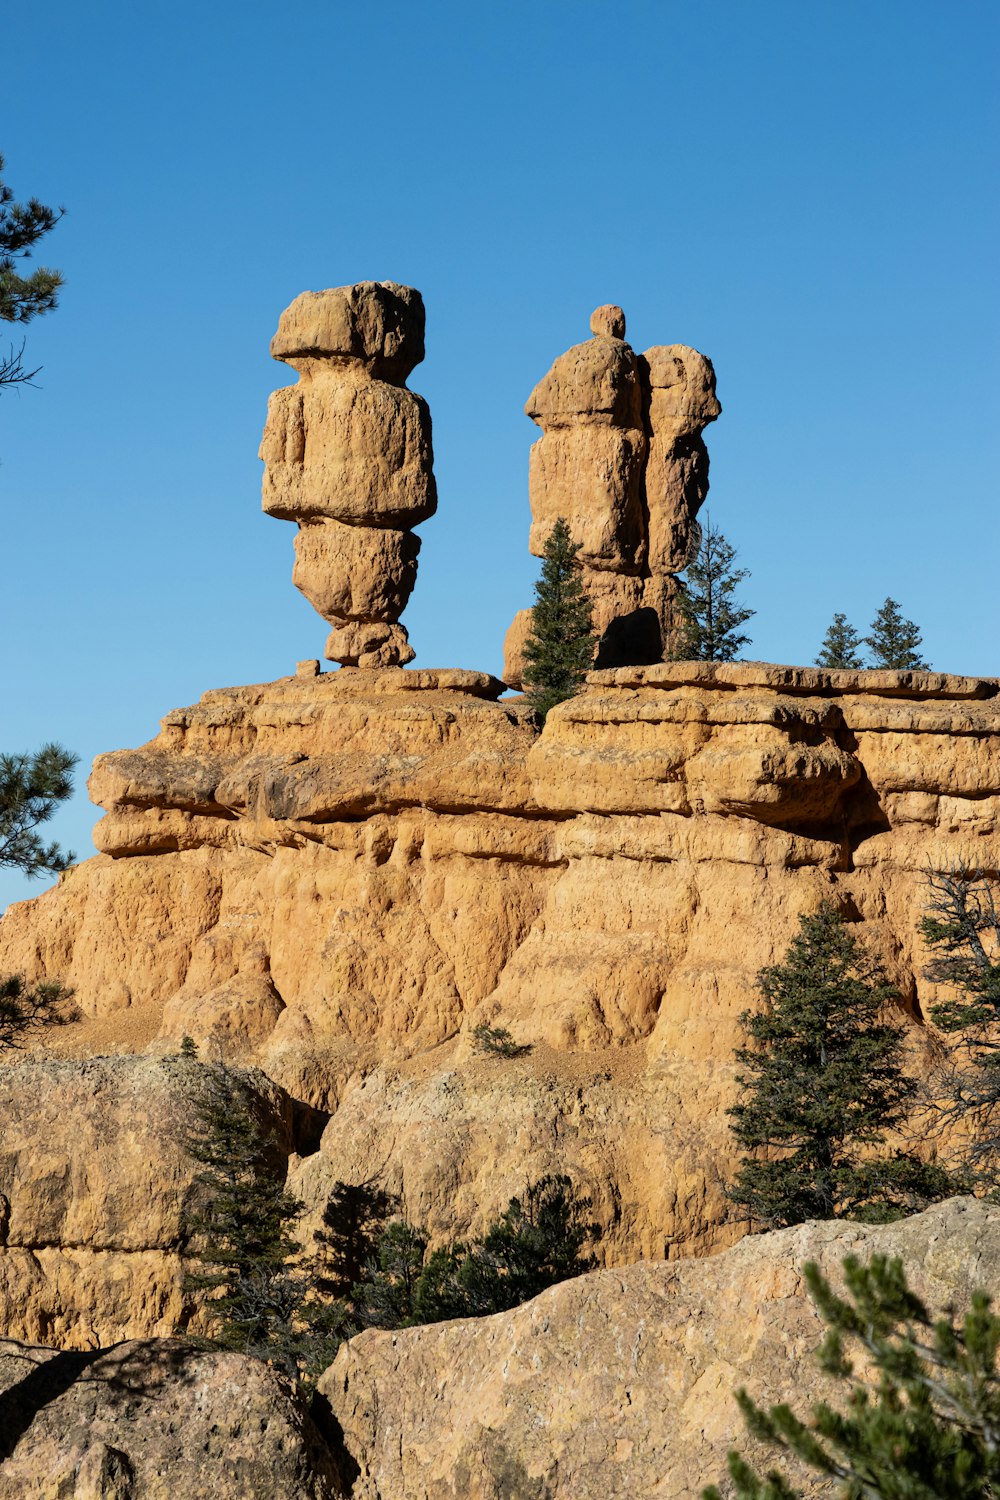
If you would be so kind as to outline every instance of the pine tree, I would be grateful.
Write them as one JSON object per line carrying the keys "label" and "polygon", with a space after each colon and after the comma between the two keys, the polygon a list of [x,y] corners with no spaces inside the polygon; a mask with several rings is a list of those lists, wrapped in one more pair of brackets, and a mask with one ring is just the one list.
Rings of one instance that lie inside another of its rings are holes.
{"label": "pine tree", "polygon": [[[12,190],[3,182],[4,158],[0,154],[0,321],[23,324],[57,306],[57,292],[64,282],[61,273],[48,268],[37,268],[28,276],[23,276],[18,269],[18,262],[30,257],[33,246],[52,230],[65,210],[52,210],[33,197],[26,203],[15,203]],[[0,357],[0,387],[29,383],[38,370],[25,371],[22,358],[24,345],[17,349],[12,348],[6,356]]]}
{"label": "pine tree", "polygon": [[599,1236],[598,1226],[585,1220],[591,1200],[577,1196],[567,1176],[547,1176],[528,1186],[523,1198],[515,1197],[484,1235],[467,1243],[455,1242],[427,1254],[427,1232],[400,1220],[389,1224],[380,1236],[377,1253],[365,1278],[354,1288],[354,1308],[362,1325],[395,1328],[462,1317],[480,1316],[511,1309],[553,1284],[592,1269],[596,1262],[584,1247]]}
{"label": "pine tree", "polygon": [[[805,1422],[784,1403],[762,1411],[743,1389],[736,1396],[750,1435],[838,1486],[840,1500],[985,1500],[1000,1493],[1000,1378],[997,1371],[1000,1325],[984,1292],[976,1292],[961,1325],[950,1317],[932,1318],[924,1304],[910,1291],[901,1260],[875,1255],[867,1267],[850,1255],[843,1264],[849,1298],[837,1295],[813,1262],[803,1269],[811,1297],[829,1329],[818,1356],[824,1372],[837,1379],[850,1382],[855,1370],[845,1351],[845,1344],[858,1344],[878,1375],[878,1384],[854,1383],[843,1410],[820,1401]],[[775,1467],[763,1478],[734,1450],[727,1457],[736,1500],[803,1500],[803,1494]],[[703,1500],[722,1500],[714,1484],[703,1491]]]}
{"label": "pine tree", "polygon": [[[744,1157],[728,1195],[754,1220],[770,1229],[814,1218],[891,1219],[957,1189],[944,1169],[927,1166],[901,1151],[888,1158],[872,1155],[889,1130],[902,1123],[917,1086],[902,1071],[903,1035],[883,1014],[896,997],[878,963],[853,936],[832,904],[826,902],[815,915],[804,915],[783,962],[761,970],[757,986],[766,1008],[740,1017],[756,1046],[738,1048],[740,1100],[729,1112],[737,1141],[754,1154]],[[779,1153],[762,1159],[761,1150]]]}
{"label": "pine tree", "polygon": [[967,1150],[972,1167],[984,1182],[995,1188],[1000,1178],[1000,919],[994,887],[987,875],[960,865],[951,870],[929,872],[927,913],[919,923],[922,937],[933,955],[925,977],[954,991],[950,998],[930,1006],[930,1015],[936,1024],[956,1037],[959,1045],[951,1062],[944,1070],[942,1111],[946,1119],[962,1124],[971,1134]]}
{"label": "pine tree", "polygon": [[815,660],[817,666],[832,669],[861,669],[864,665],[863,658],[858,649],[861,644],[861,637],[854,627],[848,623],[844,613],[835,613],[831,624],[828,629],[819,654]]}
{"label": "pine tree", "polygon": [[528,698],[542,722],[552,707],[574,695],[579,689],[593,661],[596,645],[592,627],[592,606],[584,590],[578,560],[579,544],[573,543],[565,520],[559,517],[546,541],[541,576],[535,587],[536,601],[532,610],[531,631],[523,652],[525,664],[522,677]]}
{"label": "pine tree", "polygon": [[15,867],[30,878],[45,873],[61,873],[72,863],[75,857],[71,851],[64,854],[57,844],[44,845],[36,832],[37,828],[50,820],[59,804],[72,794],[71,773],[78,759],[57,744],[46,744],[35,754],[0,754],[0,866]]}
{"label": "pine tree", "polygon": [[[76,857],[71,851],[64,854],[56,842],[45,846],[36,831],[72,793],[71,773],[77,758],[56,744],[47,744],[37,754],[0,755],[0,866],[14,867],[30,878],[46,873],[62,873]],[[22,975],[13,974],[0,979],[0,1049],[19,1047],[44,1025],[65,1023],[76,1018],[76,1011],[69,1004],[73,992],[57,981],[26,982]]]}
{"label": "pine tree", "polygon": [[595,1268],[597,1259],[584,1248],[599,1237],[599,1227],[586,1217],[592,1206],[591,1199],[576,1195],[570,1177],[561,1174],[545,1176],[526,1189],[523,1199],[515,1196],[459,1269],[459,1282],[472,1309],[490,1312],[507,1310],[532,1298],[547,1287]]}
{"label": "pine tree", "polygon": [[31,1038],[37,1030],[45,1026],[65,1024],[77,1018],[77,1012],[69,1003],[74,992],[57,981],[26,983],[22,976],[15,974],[0,980],[0,1049],[18,1048]]}
{"label": "pine tree", "polygon": [[899,604],[891,598],[887,598],[871,625],[871,635],[862,639],[871,651],[871,667],[898,670],[927,670],[930,664],[919,654],[922,641],[920,631],[914,622],[901,616]]}
{"label": "pine tree", "polygon": [[697,554],[688,566],[677,602],[680,621],[670,646],[670,653],[674,660],[733,661],[752,640],[739,629],[756,612],[741,605],[735,596],[739,584],[750,576],[748,570],[733,568],[737,552],[713,525],[709,516],[702,532]]}
{"label": "pine tree", "polygon": [[184,1279],[189,1291],[209,1294],[202,1307],[214,1323],[212,1344],[271,1361],[295,1381],[320,1372],[332,1360],[341,1339],[345,1316],[343,1307],[315,1296],[311,1263],[297,1260],[300,1247],[291,1232],[304,1207],[285,1187],[285,1158],[269,1126],[266,1112],[248,1077],[222,1065],[202,1066],[187,1060],[178,1065],[191,1070],[194,1123],[182,1142],[201,1169],[195,1177],[196,1194],[185,1226],[193,1268]]}

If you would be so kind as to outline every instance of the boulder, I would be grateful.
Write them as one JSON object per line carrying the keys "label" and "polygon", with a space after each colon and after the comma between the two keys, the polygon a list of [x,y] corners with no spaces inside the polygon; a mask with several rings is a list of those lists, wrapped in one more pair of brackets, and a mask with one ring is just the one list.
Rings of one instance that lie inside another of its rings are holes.
{"label": "boulder", "polygon": [[[344,1446],[357,1470],[352,1500],[493,1500],[498,1495],[555,1500],[693,1500],[710,1480],[724,1483],[726,1452],[735,1445],[758,1467],[774,1467],[776,1454],[747,1437],[733,1394],[742,1385],[764,1406],[785,1399],[803,1416],[815,1399],[835,1397],[844,1388],[821,1373],[816,1355],[824,1330],[803,1285],[802,1265],[813,1259],[836,1284],[845,1254],[902,1256],[913,1289],[936,1312],[967,1307],[974,1289],[995,1290],[1000,1272],[1000,1208],[958,1198],[889,1227],[826,1221],[750,1238],[708,1259],[641,1263],[619,1271],[599,1271],[558,1285],[511,1312],[390,1333],[366,1332],[345,1345],[318,1385],[342,1431]],[[813,1475],[779,1458],[777,1466],[811,1495],[829,1494]]]}
{"label": "boulder", "polygon": [[68,1352],[0,1339],[0,1500],[232,1500],[337,1500],[348,1493],[328,1448],[301,1401],[275,1372],[258,1360],[236,1354],[198,1349],[173,1340],[122,1343],[111,1349]]}

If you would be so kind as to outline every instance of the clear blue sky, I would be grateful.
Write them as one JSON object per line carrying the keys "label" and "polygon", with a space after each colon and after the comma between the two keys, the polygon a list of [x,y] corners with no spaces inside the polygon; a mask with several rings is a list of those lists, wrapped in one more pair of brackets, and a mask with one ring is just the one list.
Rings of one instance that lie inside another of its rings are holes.
{"label": "clear blue sky", "polygon": [[[147,741],[163,714],[211,687],[276,678],[323,649],[326,627],[291,585],[293,527],[260,514],[257,449],[269,391],[291,377],[267,352],[279,312],[300,291],[373,278],[416,284],[427,302],[427,359],[409,381],[432,405],[440,508],[423,535],[418,584],[405,618],[421,664],[500,669],[502,636],[514,610],[529,603],[536,564],[527,554],[527,454],[536,434],[522,402],[556,355],[585,337],[593,305],[621,302],[633,344],[689,342],[714,358],[724,415],[707,433],[712,459],[711,511],[752,571],[754,657],[810,662],[834,609],[865,627],[887,593],[921,624],[934,666],[1000,674],[996,414],[997,113],[1000,13],[995,0],[850,0],[835,5],[779,0],[452,3],[74,3],[5,13],[1,146],[14,192],[68,207],[40,258],[66,274],[60,309],[28,326],[27,358],[44,366],[40,389],[0,396],[0,494],[4,532],[2,748],[28,749],[53,736],[79,752],[85,771],[96,752]],[[51,832],[85,854],[94,815],[81,789]],[[19,877],[3,874],[0,901],[29,892]]]}

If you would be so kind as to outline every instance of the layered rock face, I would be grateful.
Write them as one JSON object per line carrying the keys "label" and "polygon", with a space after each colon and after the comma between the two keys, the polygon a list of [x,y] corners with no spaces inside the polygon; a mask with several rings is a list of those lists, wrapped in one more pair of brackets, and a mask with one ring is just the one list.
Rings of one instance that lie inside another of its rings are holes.
{"label": "layered rock face", "polygon": [[[997,682],[924,673],[858,672],[694,663],[594,672],[582,694],[552,711],[540,736],[518,701],[497,701],[500,684],[480,673],[401,671],[345,672],[214,692],[169,716],[150,745],[98,758],[90,789],[107,814],[95,833],[103,854],[73,870],[48,894],[11,908],[0,923],[0,970],[74,983],[85,1020],[48,1036],[45,1046],[73,1053],[147,1045],[173,1052],[186,1032],[209,1054],[258,1063],[293,1096],[331,1115],[318,1149],[291,1160],[292,1187],[318,1214],[334,1181],[380,1181],[438,1241],[481,1229],[531,1177],[566,1170],[594,1200],[607,1263],[717,1251],[737,1238],[722,1188],[735,1163],[725,1111],[733,1099],[732,1054],[760,967],[782,957],[803,913],[832,898],[886,962],[908,1012],[915,1069],[939,1041],[923,1019],[934,996],[918,931],[928,865],[1000,871],[1000,700]],[[45,1317],[82,1340],[86,1326],[68,1274],[40,1276],[27,1337],[47,1337]],[[507,1027],[531,1052],[509,1062],[476,1053],[471,1032],[481,1022]],[[163,1293],[135,1291],[133,1322],[107,1319],[99,1336],[162,1326]],[[166,1223],[142,1242],[166,1257],[157,1288],[171,1283],[172,1232]],[[80,1247],[77,1229],[56,1227],[47,1250]],[[93,1221],[84,1237],[113,1250],[115,1228]],[[76,1168],[82,1180],[90,1147],[82,1133]]]}
{"label": "layered rock face", "polygon": [[[180,1059],[105,1057],[83,1061],[31,1059],[0,1069],[0,1117],[4,1121],[0,1160],[0,1326],[6,1336],[68,1348],[91,1348],[141,1336],[168,1335],[188,1326],[198,1331],[194,1301],[183,1292],[182,1260],[190,1198],[198,1169],[184,1145],[205,1080],[199,1065]],[[252,1075],[259,1114],[287,1158],[294,1144],[292,1102],[261,1074]]]}
{"label": "layered rock face", "polygon": [[[934,1310],[967,1308],[974,1289],[995,1287],[1000,1271],[1000,1209],[960,1198],[889,1227],[820,1222],[746,1240],[720,1256],[674,1264],[647,1264],[600,1272],[558,1285],[510,1313],[387,1334],[368,1332],[346,1344],[321,1382],[357,1472],[352,1500],[491,1500],[502,1494],[525,1500],[693,1500],[710,1480],[724,1482],[726,1452],[735,1445],[761,1469],[774,1467],[776,1454],[747,1438],[732,1393],[743,1385],[761,1405],[787,1400],[804,1417],[814,1402],[843,1390],[822,1375],[815,1355],[825,1330],[807,1295],[800,1268],[810,1259],[836,1284],[845,1254],[902,1256],[914,1291]],[[778,1467],[810,1496],[831,1493],[814,1475],[779,1460]]]}
{"label": "layered rock face", "polygon": [[270,352],[299,372],[299,383],[277,391],[271,396],[260,456],[264,461],[263,508],[268,514],[299,523],[293,582],[332,628],[325,651],[329,660],[368,667],[396,665],[413,660],[414,653],[399,619],[415,583],[419,541],[409,528],[432,515],[436,507],[429,410],[424,400],[406,389],[405,379],[424,356],[424,307],[418,291],[391,282],[362,284],[302,294],[283,312]]}
{"label": "layered rock face", "polygon": [[[697,543],[695,517],[708,491],[708,453],[700,433],[721,413],[711,361],[683,345],[657,346],[638,357],[625,340],[625,318],[620,307],[599,307],[591,317],[592,338],[562,354],[529,397],[525,410],[545,434],[531,449],[529,491],[532,514],[529,548],[540,557],[555,521],[562,516],[579,547],[584,583],[593,605],[598,668],[653,663],[663,659],[674,624],[675,581]],[[528,611],[516,616],[505,643],[505,681],[518,685]]]}

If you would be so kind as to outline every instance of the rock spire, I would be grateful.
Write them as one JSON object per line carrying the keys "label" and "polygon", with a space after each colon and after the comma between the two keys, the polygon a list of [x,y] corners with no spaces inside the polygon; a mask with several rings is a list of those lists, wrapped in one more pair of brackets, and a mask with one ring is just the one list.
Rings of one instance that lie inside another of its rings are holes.
{"label": "rock spire", "polygon": [[[607,304],[596,309],[589,321],[593,337],[560,356],[529,397],[525,411],[544,433],[531,449],[529,487],[532,520],[529,547],[539,557],[554,522],[562,515],[579,546],[585,586],[593,602],[599,642],[596,666],[645,665],[664,659],[672,626],[677,573],[685,566],[697,537],[695,517],[708,491],[708,453],[700,434],[720,413],[712,364],[705,356],[684,345],[657,346],[638,356],[626,341],[623,309]],[[505,679],[515,685],[520,679],[520,653],[528,628],[528,611],[521,611],[507,634]]]}
{"label": "rock spire", "polygon": [[325,651],[328,660],[364,667],[397,666],[415,657],[399,619],[415,583],[419,542],[410,529],[436,510],[436,489],[432,469],[431,419],[426,401],[406,388],[405,379],[424,356],[424,306],[418,290],[390,282],[363,282],[355,285],[300,294],[283,313],[270,352],[298,372],[299,382],[272,393],[259,457],[264,460],[263,507],[267,514],[298,523],[293,582],[332,628]]}

